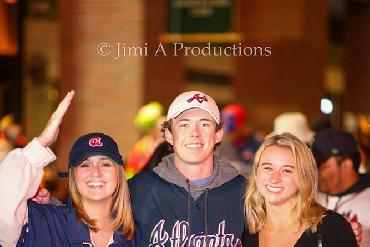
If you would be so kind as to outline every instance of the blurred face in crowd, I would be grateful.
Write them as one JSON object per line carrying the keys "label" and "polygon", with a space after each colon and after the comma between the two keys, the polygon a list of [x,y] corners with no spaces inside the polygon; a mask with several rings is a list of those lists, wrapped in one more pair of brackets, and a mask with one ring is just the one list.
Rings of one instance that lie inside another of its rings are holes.
{"label": "blurred face in crowd", "polygon": [[258,165],[256,177],[256,183],[258,191],[261,193],[265,200],[266,204],[279,205],[289,203],[294,199],[298,189],[296,181],[296,166],[293,154],[290,149],[277,146],[269,146],[263,151]]}
{"label": "blurred face in crowd", "polygon": [[324,162],[322,162],[319,166],[319,187],[320,191],[326,193],[334,195],[343,192],[341,191],[342,175],[341,177],[342,172],[342,168],[339,162],[337,157],[331,157]]}
{"label": "blurred face in crowd", "polygon": [[198,108],[193,108],[183,112],[172,121],[171,133],[167,128],[165,132],[166,140],[172,145],[173,145],[175,157],[175,164],[188,165],[213,164],[213,153],[215,144],[221,141],[223,133],[222,129],[217,130],[215,119],[205,110]]}

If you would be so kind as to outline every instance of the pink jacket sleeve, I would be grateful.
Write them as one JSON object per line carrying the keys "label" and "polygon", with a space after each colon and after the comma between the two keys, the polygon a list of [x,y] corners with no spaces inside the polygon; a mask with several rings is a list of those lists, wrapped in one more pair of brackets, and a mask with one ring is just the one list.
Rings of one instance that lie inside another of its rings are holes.
{"label": "pink jacket sleeve", "polygon": [[27,146],[22,149],[18,148],[11,151],[0,164],[0,198],[1,202],[0,209],[0,245],[7,247],[15,246],[20,235],[23,226],[27,221],[27,200],[35,195],[44,173],[42,168],[44,167],[57,158],[50,149],[43,147],[35,137]]}

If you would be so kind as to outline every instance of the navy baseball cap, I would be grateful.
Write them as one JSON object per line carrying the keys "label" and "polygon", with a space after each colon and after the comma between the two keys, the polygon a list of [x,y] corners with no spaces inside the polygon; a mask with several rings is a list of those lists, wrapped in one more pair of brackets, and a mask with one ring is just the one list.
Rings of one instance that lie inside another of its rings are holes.
{"label": "navy baseball cap", "polygon": [[78,138],[73,145],[69,154],[69,161],[68,168],[79,166],[83,161],[92,156],[99,155],[103,155],[113,160],[118,164],[123,166],[123,160],[121,155],[119,151],[117,143],[113,139],[113,138],[103,133],[95,133],[90,133],[85,135]]}
{"label": "navy baseball cap", "polygon": [[312,147],[312,151],[318,165],[333,156],[355,157],[357,161],[360,159],[360,154],[357,145],[356,141],[352,134],[341,130],[330,128],[332,129],[327,129],[319,132],[315,135],[314,140]]}

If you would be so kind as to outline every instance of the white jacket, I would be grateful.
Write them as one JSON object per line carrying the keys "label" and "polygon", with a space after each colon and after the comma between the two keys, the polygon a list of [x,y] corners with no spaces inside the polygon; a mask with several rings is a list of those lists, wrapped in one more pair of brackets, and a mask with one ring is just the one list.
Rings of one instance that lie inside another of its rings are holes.
{"label": "white jacket", "polygon": [[56,157],[50,149],[45,147],[40,144],[37,138],[35,138],[23,148],[18,148],[11,151],[0,164],[0,199],[2,202],[0,208],[0,244],[4,247],[9,247],[16,246],[19,237],[23,226],[27,220],[27,200],[33,197],[36,193],[44,173],[42,168],[44,167],[56,159]]}
{"label": "white jacket", "polygon": [[331,196],[323,193],[319,193],[319,202],[324,206],[340,214],[348,216],[353,220],[356,220],[361,223],[363,232],[362,235],[361,247],[370,247],[370,195],[369,176],[367,177],[362,177],[362,179],[348,190],[337,196]]}

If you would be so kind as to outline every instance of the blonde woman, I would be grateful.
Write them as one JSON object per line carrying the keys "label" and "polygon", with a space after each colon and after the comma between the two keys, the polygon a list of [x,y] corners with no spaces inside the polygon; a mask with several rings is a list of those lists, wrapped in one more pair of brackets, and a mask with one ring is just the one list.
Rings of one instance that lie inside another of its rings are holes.
{"label": "blonde woman", "polygon": [[349,223],[340,215],[325,209],[315,200],[318,183],[318,176],[317,167],[312,154],[308,146],[289,133],[284,133],[267,138],[257,152],[254,161],[251,174],[245,194],[245,210],[247,222],[247,230],[243,240],[244,246],[251,247],[257,246],[264,247],[287,247],[292,246],[299,247],[303,246],[346,247],[357,246],[355,236]]}
{"label": "blonde woman", "polygon": [[57,158],[48,147],[56,140],[61,121],[71,102],[75,91],[70,91],[53,114],[44,130],[38,138],[34,138],[25,148],[13,150],[0,165],[0,198],[5,199],[2,203],[0,213],[0,243],[3,247],[16,246],[47,247],[51,246],[96,247],[116,247],[120,246],[135,247],[138,239],[134,236],[135,232],[127,182],[124,176],[123,162],[116,143],[111,137],[102,133],[90,133],[77,139],[73,145],[69,155],[69,174],[70,198],[66,206],[42,205],[30,200],[37,190],[43,174],[43,167]]}

